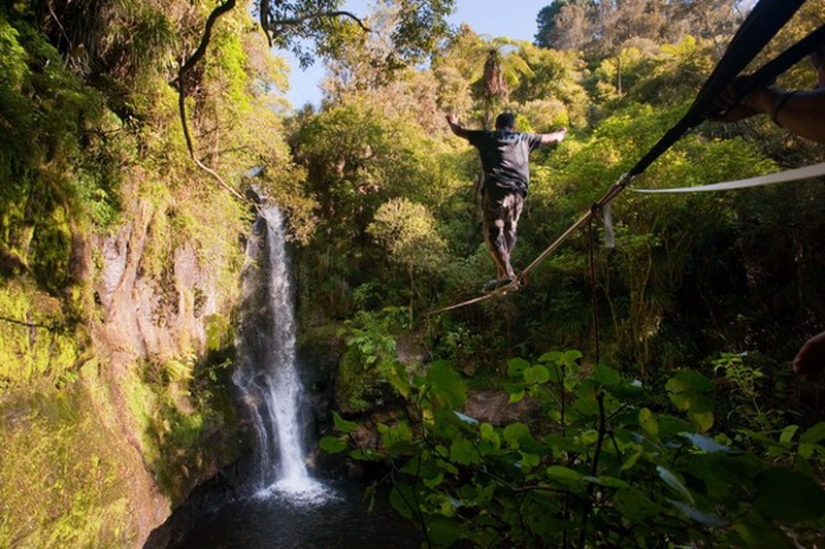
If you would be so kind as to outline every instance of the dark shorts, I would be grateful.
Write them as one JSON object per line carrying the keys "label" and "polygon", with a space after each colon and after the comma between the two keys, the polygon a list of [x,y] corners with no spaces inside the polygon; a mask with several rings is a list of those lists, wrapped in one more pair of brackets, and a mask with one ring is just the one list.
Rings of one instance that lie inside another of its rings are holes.
{"label": "dark shorts", "polygon": [[506,236],[515,236],[518,221],[523,209],[524,197],[522,191],[493,187],[489,187],[483,190],[482,203],[484,225],[487,236],[495,237],[492,233],[504,232]]}

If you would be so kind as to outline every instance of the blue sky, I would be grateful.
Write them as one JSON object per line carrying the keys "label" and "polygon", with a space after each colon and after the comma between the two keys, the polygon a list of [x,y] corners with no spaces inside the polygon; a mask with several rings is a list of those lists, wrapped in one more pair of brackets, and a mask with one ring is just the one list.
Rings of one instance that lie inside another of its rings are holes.
{"label": "blue sky", "polygon": [[[532,41],[537,31],[536,16],[543,7],[551,4],[553,0],[456,0],[456,10],[449,20],[454,26],[465,22],[478,34]],[[320,104],[321,94],[318,85],[323,78],[324,70],[320,62],[307,69],[302,71],[285,52],[276,52],[288,58],[293,67],[290,79],[290,89],[286,96],[294,107],[298,108],[309,102],[316,105]],[[360,16],[368,14],[374,2],[370,0],[348,0],[344,8]]]}

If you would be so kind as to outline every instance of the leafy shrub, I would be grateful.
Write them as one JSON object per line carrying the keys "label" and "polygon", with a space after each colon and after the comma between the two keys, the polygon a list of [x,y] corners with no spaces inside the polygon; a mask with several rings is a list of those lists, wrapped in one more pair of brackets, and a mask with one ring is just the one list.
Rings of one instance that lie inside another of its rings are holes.
{"label": "leafy shrub", "polygon": [[326,437],[321,444],[327,451],[343,451],[349,441],[352,459],[386,462],[392,467],[392,505],[400,514],[416,522],[425,534],[428,547],[448,547],[461,540],[480,547],[672,547],[698,544],[719,547],[794,547],[793,539],[810,539],[825,526],[825,492],[813,476],[813,466],[825,459],[825,422],[806,429],[794,425],[779,433],[750,431],[747,435],[753,451],[740,449],[728,435],[713,432],[713,383],[695,370],[679,370],[664,385],[669,406],[651,407],[658,391],[605,366],[582,368],[578,351],[546,353],[534,363],[521,359],[509,360],[507,389],[513,402],[530,397],[541,404],[541,422],[529,425],[520,422],[498,427],[460,413],[466,392],[463,380],[446,361],[431,364],[427,373],[397,387],[407,396],[410,418],[379,426],[381,448],[358,448],[347,436],[359,426],[337,417],[338,437]]}

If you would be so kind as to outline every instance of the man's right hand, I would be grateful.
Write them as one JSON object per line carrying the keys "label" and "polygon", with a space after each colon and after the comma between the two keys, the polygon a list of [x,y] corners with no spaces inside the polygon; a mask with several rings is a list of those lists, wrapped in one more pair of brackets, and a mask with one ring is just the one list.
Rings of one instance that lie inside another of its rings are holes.
{"label": "man's right hand", "polygon": [[760,113],[755,104],[759,95],[763,94],[763,89],[754,90],[746,95],[742,89],[746,89],[749,76],[743,75],[738,77],[732,82],[715,98],[711,107],[708,112],[703,113],[706,119],[715,122],[735,122],[755,115]]}
{"label": "man's right hand", "polygon": [[557,144],[562,141],[565,137],[567,132],[567,128],[565,127],[557,131],[541,135],[541,145],[548,145]]}

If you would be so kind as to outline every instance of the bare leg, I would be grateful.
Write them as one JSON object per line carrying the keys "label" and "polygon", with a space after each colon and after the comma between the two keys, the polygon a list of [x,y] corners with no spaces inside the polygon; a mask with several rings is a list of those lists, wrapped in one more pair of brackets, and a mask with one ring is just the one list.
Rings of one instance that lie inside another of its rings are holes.
{"label": "bare leg", "polygon": [[509,263],[509,254],[507,244],[503,230],[504,222],[500,220],[496,220],[493,224],[485,229],[485,242],[496,267],[496,278],[501,279],[509,275],[512,270]]}

